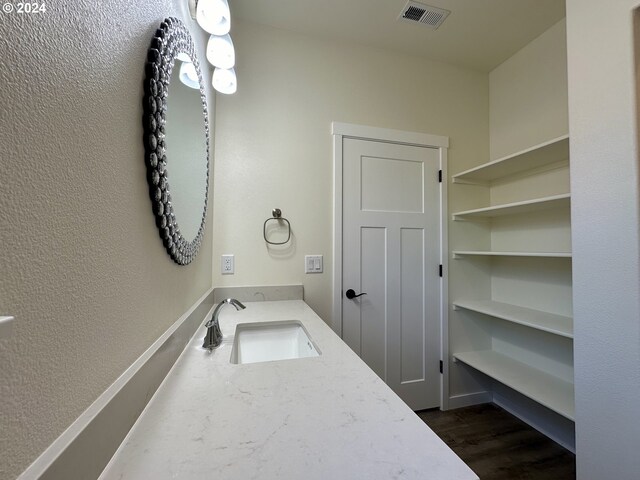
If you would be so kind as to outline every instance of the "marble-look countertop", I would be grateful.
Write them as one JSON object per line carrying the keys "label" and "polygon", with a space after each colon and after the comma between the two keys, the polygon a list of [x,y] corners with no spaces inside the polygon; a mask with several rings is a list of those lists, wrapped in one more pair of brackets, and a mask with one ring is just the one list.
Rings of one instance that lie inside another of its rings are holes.
{"label": "marble-look countertop", "polygon": [[[223,344],[211,353],[201,348],[206,329],[201,327],[174,366],[102,474],[100,479],[279,479],[434,479],[469,480],[478,478],[377,376],[302,300],[246,303],[247,308],[241,312],[227,306],[219,316],[224,339]],[[237,323],[300,319],[322,354],[318,357],[241,365],[231,364],[229,360]]]}

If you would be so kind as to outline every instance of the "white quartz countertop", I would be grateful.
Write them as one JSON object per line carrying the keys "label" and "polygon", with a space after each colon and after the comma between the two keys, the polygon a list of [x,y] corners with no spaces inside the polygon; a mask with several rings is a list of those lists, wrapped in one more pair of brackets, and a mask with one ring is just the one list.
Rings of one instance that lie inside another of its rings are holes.
{"label": "white quartz countertop", "polygon": [[[219,315],[224,343],[211,353],[201,348],[206,329],[202,326],[174,366],[102,474],[101,479],[291,479],[434,479],[469,480],[478,478],[360,359],[303,301],[246,302],[247,309],[238,312],[229,306]],[[321,352],[319,357],[240,365],[229,363],[235,327],[238,323],[299,319]]]}

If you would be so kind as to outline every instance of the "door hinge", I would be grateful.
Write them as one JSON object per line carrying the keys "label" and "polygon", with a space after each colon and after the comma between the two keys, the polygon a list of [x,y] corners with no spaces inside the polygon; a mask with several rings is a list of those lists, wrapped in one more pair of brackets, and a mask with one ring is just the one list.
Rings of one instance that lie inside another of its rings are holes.
{"label": "door hinge", "polygon": [[443,266],[441,263],[439,266],[439,277],[443,277]]}
{"label": "door hinge", "polygon": [[438,179],[439,183],[442,183],[442,170],[439,170],[438,175]]}
{"label": "door hinge", "polygon": [[439,371],[442,375],[443,371],[443,362],[441,359],[439,362]]}

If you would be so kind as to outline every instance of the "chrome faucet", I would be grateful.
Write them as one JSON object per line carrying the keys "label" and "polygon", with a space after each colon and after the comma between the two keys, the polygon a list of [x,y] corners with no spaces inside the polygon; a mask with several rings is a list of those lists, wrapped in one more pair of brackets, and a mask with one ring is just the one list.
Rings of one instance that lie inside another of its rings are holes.
{"label": "chrome faucet", "polygon": [[218,347],[222,341],[222,334],[219,325],[219,318],[218,318],[220,310],[227,304],[231,304],[238,310],[247,308],[242,303],[235,299],[227,298],[218,304],[214,310],[212,317],[205,325],[207,328],[207,332],[204,339],[203,348],[212,350]]}

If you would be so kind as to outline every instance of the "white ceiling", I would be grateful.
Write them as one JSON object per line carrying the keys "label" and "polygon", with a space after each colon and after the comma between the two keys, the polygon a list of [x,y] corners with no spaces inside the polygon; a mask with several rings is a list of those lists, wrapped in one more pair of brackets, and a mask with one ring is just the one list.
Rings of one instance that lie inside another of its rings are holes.
{"label": "white ceiling", "polygon": [[483,71],[489,71],[493,69],[565,16],[565,0],[419,0],[423,3],[446,9],[452,12],[439,29],[434,30],[397,20],[408,0],[229,0],[232,16],[245,22],[252,22],[320,37],[352,42],[429,58]]}

